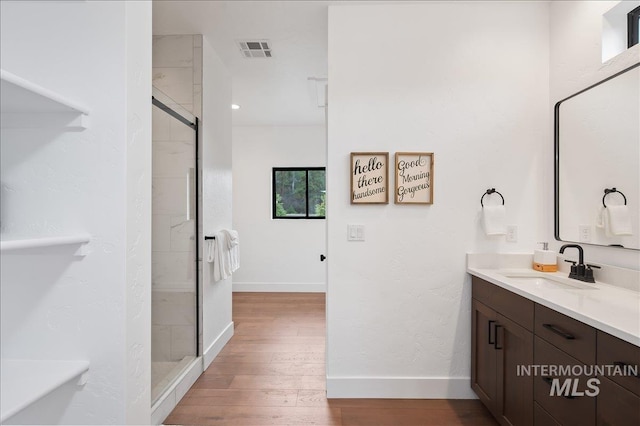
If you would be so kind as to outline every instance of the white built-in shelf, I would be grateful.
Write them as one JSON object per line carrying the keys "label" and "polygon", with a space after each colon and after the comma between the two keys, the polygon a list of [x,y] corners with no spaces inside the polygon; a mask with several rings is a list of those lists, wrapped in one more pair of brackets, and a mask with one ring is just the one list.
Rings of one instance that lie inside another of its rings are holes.
{"label": "white built-in shelf", "polygon": [[81,130],[88,127],[88,121],[89,109],[59,94],[6,71],[0,69],[0,110],[2,114],[0,122],[1,126],[5,128],[63,127],[72,130]]}
{"label": "white built-in shelf", "polygon": [[73,235],[50,237],[15,239],[0,241],[0,251],[4,252],[40,248],[44,248],[68,245],[80,245],[89,243],[91,239],[91,234],[78,234]]}
{"label": "white built-in shelf", "polygon": [[82,375],[89,370],[89,361],[65,361],[41,360],[2,359],[0,370],[0,423],[4,421],[51,392],[77,377],[83,380]]}

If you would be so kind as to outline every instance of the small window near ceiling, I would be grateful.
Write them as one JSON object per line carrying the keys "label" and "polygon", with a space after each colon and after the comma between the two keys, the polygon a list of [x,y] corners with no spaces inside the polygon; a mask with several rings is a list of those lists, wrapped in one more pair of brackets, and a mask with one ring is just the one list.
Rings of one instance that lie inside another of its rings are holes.
{"label": "small window near ceiling", "polygon": [[325,167],[288,167],[286,168],[273,168],[272,183],[272,218],[277,219],[323,219],[327,216],[325,212],[326,198]]}
{"label": "small window near ceiling", "polygon": [[634,0],[630,1],[620,1],[602,16],[602,62],[604,63],[637,44],[640,37],[640,0]]}
{"label": "small window near ceiling", "polygon": [[629,48],[639,43],[640,39],[640,6],[627,13],[627,26],[628,44],[628,48]]}

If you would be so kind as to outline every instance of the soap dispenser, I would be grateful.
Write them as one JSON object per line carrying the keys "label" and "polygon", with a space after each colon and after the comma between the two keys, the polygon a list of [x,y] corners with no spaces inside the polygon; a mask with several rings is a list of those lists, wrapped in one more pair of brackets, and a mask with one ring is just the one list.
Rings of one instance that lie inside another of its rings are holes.
{"label": "soap dispenser", "polygon": [[556,252],[548,249],[548,242],[541,242],[537,244],[542,244],[543,248],[542,250],[538,249],[534,250],[533,269],[538,271],[545,272],[555,272],[558,270],[557,265],[557,256]]}

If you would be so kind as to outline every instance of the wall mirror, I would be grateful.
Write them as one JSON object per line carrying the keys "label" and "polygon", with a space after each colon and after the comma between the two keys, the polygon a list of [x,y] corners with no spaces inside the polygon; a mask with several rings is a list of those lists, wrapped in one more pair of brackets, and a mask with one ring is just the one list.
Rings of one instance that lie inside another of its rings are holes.
{"label": "wall mirror", "polygon": [[[620,72],[557,103],[555,107],[555,236],[558,240],[640,250],[640,70],[639,63]],[[626,208],[613,207],[608,209],[604,206],[618,206],[626,204]]]}

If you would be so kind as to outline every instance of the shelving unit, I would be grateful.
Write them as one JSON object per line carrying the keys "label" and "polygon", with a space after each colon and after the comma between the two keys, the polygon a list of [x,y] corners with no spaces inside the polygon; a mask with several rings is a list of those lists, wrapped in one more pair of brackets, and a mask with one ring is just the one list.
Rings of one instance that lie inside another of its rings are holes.
{"label": "shelving unit", "polygon": [[0,241],[0,252],[4,252],[28,249],[53,247],[57,246],[83,244],[89,243],[91,239],[91,235],[87,234],[78,234],[74,235],[51,237],[16,239]]}
{"label": "shelving unit", "polygon": [[0,369],[0,423],[4,421],[51,392],[73,379],[78,378],[82,381],[82,375],[89,370],[89,361],[22,360],[18,359],[2,359]]}
{"label": "shelving unit", "polygon": [[[55,132],[45,132],[43,140],[53,140],[52,135],[60,132],[81,131],[88,128],[90,110],[84,106],[62,95],[0,68],[0,109],[1,113],[0,126],[4,129],[53,129]],[[2,359],[0,366],[0,422],[4,422],[42,398],[74,380],[82,384],[86,381],[86,374],[89,369],[89,362],[85,360],[75,360],[72,353],[67,360]],[[85,256],[92,237],[89,233],[70,232],[65,235],[51,236],[28,235],[28,237],[3,235],[0,241],[0,251],[2,255],[59,254],[65,249],[64,254]],[[12,348],[14,353],[24,353],[25,358],[31,358],[48,355],[34,353],[16,348]],[[6,138],[3,134],[3,143],[9,147],[20,138],[14,138],[12,132]],[[44,323],[41,333],[50,332]],[[12,280],[8,280],[1,285],[13,285]],[[60,262],[70,261],[62,256]],[[76,253],[68,253],[78,247]]]}
{"label": "shelving unit", "polygon": [[69,130],[82,130],[88,127],[89,109],[59,94],[6,71],[0,69],[0,108],[2,115],[0,123],[3,128],[27,128],[50,127],[63,127]]}

